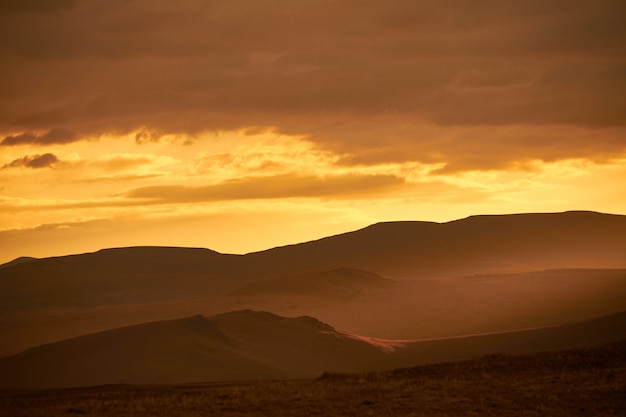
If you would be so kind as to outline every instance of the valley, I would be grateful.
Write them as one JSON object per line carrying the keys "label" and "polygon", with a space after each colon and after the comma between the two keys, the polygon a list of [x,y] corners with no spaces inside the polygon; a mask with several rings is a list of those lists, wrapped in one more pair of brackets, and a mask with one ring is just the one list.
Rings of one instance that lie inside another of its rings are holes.
{"label": "valley", "polygon": [[[231,255],[200,248],[139,247],[107,249],[98,252],[43,259],[24,258],[0,267],[0,359],[5,375],[2,387],[44,387],[93,385],[115,383],[170,383],[277,378],[312,378],[325,371],[369,371],[475,357],[493,353],[526,353],[591,345],[623,338],[626,284],[626,217],[589,212],[567,212],[548,214],[478,216],[447,223],[409,222],[383,223],[340,235],[244,255]],[[218,342],[207,329],[219,330],[223,340]],[[62,370],[78,366],[75,378]],[[236,316],[239,330],[226,324]],[[278,322],[291,324],[274,329]]]}

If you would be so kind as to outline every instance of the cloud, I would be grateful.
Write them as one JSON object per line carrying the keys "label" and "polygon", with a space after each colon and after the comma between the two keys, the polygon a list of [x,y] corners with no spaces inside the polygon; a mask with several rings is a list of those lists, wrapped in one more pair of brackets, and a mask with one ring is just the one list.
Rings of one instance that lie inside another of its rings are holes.
{"label": "cloud", "polygon": [[31,227],[11,229],[0,230],[0,234],[13,234],[29,232],[38,231],[46,231],[72,228],[88,226],[102,220],[84,220],[82,221],[62,222],[41,224]]}
{"label": "cloud", "polygon": [[17,135],[5,137],[0,144],[0,146],[11,146],[29,144],[42,145],[65,144],[79,140],[79,137],[77,133],[69,129],[63,128],[54,128],[41,135],[38,135],[32,132],[27,132]]}
{"label": "cloud", "polygon": [[[342,149],[364,160],[382,150],[371,142],[372,119],[382,124],[374,128],[382,144],[399,125],[407,127],[407,136],[388,138],[387,153],[410,154],[458,165],[478,165],[483,153],[479,146],[463,146],[470,160],[460,161],[459,141],[432,140],[417,134],[424,125],[455,128],[518,126],[565,126],[591,130],[626,127],[626,64],[624,53],[626,3],[618,0],[572,0],[509,2],[486,0],[470,4],[460,0],[429,1],[425,0],[347,0],[343,2],[239,0],[224,2],[197,0],[136,0],[131,2],[84,0],[65,4],[49,14],[10,13],[0,16],[0,58],[4,64],[0,70],[0,132],[33,132],[64,126],[85,134],[135,132],[137,143],[158,141],[162,135],[271,126],[280,132],[304,136],[321,148]],[[6,137],[2,145],[17,143],[48,144],[33,133]],[[519,140],[523,158],[543,158],[543,149]],[[611,136],[594,135],[599,148],[624,152]],[[564,156],[573,148],[565,137],[551,143]],[[342,124],[350,125],[353,131],[344,134]],[[491,157],[484,166],[494,165]]]}
{"label": "cloud", "polygon": [[[422,126],[399,122],[395,123],[382,121],[373,118],[369,123],[363,126],[350,125],[333,133],[327,132],[329,140],[323,144],[341,156],[337,163],[344,166],[369,165],[415,161],[427,164],[445,164],[437,173],[453,173],[462,171],[524,169],[533,161],[553,162],[574,159],[584,159],[598,163],[607,163],[624,158],[626,154],[626,128],[590,129],[568,126],[536,126],[518,125],[455,127]],[[336,135],[348,136],[351,140],[333,140]],[[395,127],[387,128],[390,124]]]}
{"label": "cloud", "polygon": [[[19,95],[9,98],[10,103],[25,105],[15,109],[14,123],[60,108],[77,123],[113,124],[117,121],[167,130],[173,128],[180,113],[224,113],[242,123],[248,113],[333,112],[380,112],[387,108],[444,123],[542,122],[548,120],[588,125],[622,125],[625,119],[606,112],[592,112],[586,115],[560,108],[570,94],[591,99],[583,107],[613,108],[623,88],[621,80],[601,76],[608,71],[616,74],[623,66],[621,42],[626,33],[618,16],[624,16],[623,2],[604,0],[593,4],[580,0],[559,4],[531,0],[527,7],[486,0],[469,8],[462,1],[437,2],[394,0],[382,4],[376,1],[345,1],[330,7],[317,1],[288,2],[238,1],[232,4],[191,0],[173,5],[169,1],[97,2],[86,0],[63,12],[45,18],[19,14],[5,19],[3,30],[7,41],[0,51],[10,61],[26,56],[33,60],[22,64],[23,73],[3,68],[17,84],[8,88]],[[469,94],[461,101],[445,89],[454,80],[478,73],[499,83],[503,74],[514,72],[520,67],[530,67],[544,78],[516,92],[492,91],[493,96]],[[209,118],[203,128],[220,127],[217,120]],[[504,94],[509,95],[509,105],[497,99]],[[55,93],[64,100],[43,100]],[[567,71],[569,80],[557,75]],[[34,100],[18,100],[27,96]],[[45,96],[38,90],[45,87]]]}
{"label": "cloud", "polygon": [[246,199],[267,199],[301,197],[327,197],[334,198],[348,196],[357,196],[361,194],[389,190],[402,185],[404,181],[400,178],[392,175],[360,175],[353,174],[321,178],[312,176],[281,175],[262,177],[253,177],[229,181],[215,185],[195,187],[179,185],[142,187],[128,191],[124,196],[131,199],[147,199],[157,203],[171,203]]}
{"label": "cloud", "polygon": [[3,169],[24,167],[27,168],[43,168],[50,167],[54,165],[59,162],[58,158],[54,154],[46,153],[47,154],[26,156],[22,158],[14,160],[10,163],[6,164],[2,167]]}
{"label": "cloud", "polygon": [[[272,200],[294,198],[314,198],[330,200],[369,198],[373,195],[391,195],[395,192],[402,191],[406,183],[402,178],[392,175],[375,175],[348,174],[331,176],[325,178],[302,175],[284,175],[244,178],[206,186],[171,185],[138,187],[122,193],[91,197],[86,195],[81,198],[22,198],[0,197],[0,214],[31,212],[47,215],[60,210],[77,210],[92,215],[99,209],[148,208],[160,205],[187,203],[220,202],[226,203],[239,200]],[[417,192],[414,185],[412,192]],[[105,215],[110,215],[108,209]],[[169,208],[166,213],[171,213]]]}

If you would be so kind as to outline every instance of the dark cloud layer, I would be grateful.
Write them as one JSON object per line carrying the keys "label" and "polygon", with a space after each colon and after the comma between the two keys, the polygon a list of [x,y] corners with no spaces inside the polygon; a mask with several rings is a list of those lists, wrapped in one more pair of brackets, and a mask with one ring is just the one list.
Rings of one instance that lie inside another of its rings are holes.
{"label": "dark cloud layer", "polygon": [[[371,119],[390,115],[408,128],[400,138],[388,132],[398,129],[393,123],[376,128],[390,153],[400,153],[407,147],[439,154],[444,162],[461,157],[444,138],[426,146],[417,126],[424,124],[448,126],[570,125],[593,130],[626,126],[626,3],[620,0],[570,0],[510,2],[497,1],[357,0],[332,1],[320,0],[208,0],[59,1],[8,2],[14,13],[0,13],[0,52],[0,131],[27,142],[33,134],[13,135],[17,132],[43,131],[62,126],[87,133],[146,131],[178,133],[270,125],[286,132],[304,134],[321,146],[339,148],[356,154],[376,153],[359,134],[369,132]],[[547,158],[543,147],[526,146],[520,141],[521,158]],[[550,145],[564,156],[573,148],[567,137],[554,137]],[[623,152],[624,134],[617,143],[613,137],[598,146],[610,152]],[[347,122],[356,128],[343,137],[332,128]],[[158,139],[149,135],[139,135],[138,142]]]}
{"label": "dark cloud layer", "polygon": [[[515,168],[525,169],[534,161],[552,162],[569,159],[585,159],[598,163],[605,163],[623,159],[626,154],[626,130],[621,128],[603,129],[585,129],[561,126],[545,127],[513,126],[481,126],[450,129],[422,129],[399,122],[392,128],[383,126],[387,123],[374,119],[359,126],[350,124],[344,128],[326,132],[326,146],[342,156],[338,163],[345,166],[414,161],[429,164],[446,164],[436,173],[448,173],[471,170],[493,170]],[[358,140],[362,146],[356,147],[351,144]],[[345,142],[339,138],[349,138]]]}
{"label": "dark cloud layer", "polygon": [[3,166],[3,169],[10,168],[17,168],[21,167],[30,168],[44,168],[52,166],[58,162],[58,158],[53,154],[48,153],[40,155],[32,155],[17,159]]}

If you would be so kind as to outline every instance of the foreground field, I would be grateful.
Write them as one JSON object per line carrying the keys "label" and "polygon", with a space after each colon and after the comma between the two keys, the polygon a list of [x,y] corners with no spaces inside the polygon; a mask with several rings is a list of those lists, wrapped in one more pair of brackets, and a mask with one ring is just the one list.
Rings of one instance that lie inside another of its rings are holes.
{"label": "foreground field", "polygon": [[392,416],[425,416],[484,415],[505,416],[621,416],[626,408],[626,340],[592,348],[518,356],[493,355],[470,361],[447,363],[370,374],[325,374],[316,380],[250,382],[246,383],[179,385],[173,386],[104,386],[75,389],[35,391],[0,391],[0,409],[6,416],[66,416],[70,415],[113,416],[359,416],[367,415]]}

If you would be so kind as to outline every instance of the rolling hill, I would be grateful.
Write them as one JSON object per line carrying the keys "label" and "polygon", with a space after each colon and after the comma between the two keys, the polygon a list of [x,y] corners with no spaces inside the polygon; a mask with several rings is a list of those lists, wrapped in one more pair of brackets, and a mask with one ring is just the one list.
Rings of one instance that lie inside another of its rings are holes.
{"label": "rolling hill", "polygon": [[443,223],[411,221],[378,223],[360,230],[305,243],[276,248],[246,255],[245,262],[256,265],[274,264],[285,270],[313,271],[343,267],[352,267],[374,272],[389,278],[399,277],[448,276],[494,273],[501,273],[563,268],[626,268],[626,216],[573,211],[561,213],[472,216],[464,219]]}
{"label": "rolling hill", "polygon": [[268,313],[245,310],[222,314],[208,319],[201,316],[131,326],[79,337],[34,348],[12,357],[0,359],[0,386],[14,388],[36,388],[80,386],[127,383],[138,384],[154,384],[209,381],[278,379],[312,377],[327,369],[353,371],[371,367],[385,355],[378,348],[363,341],[351,338],[310,317],[288,319]]}
{"label": "rolling hill", "polygon": [[164,384],[196,382],[312,378],[327,371],[336,372],[368,371],[478,357],[491,353],[525,353],[588,346],[626,338],[626,312],[570,325],[485,335],[477,335],[425,341],[397,341],[373,339],[339,331],[311,317],[286,318],[269,313],[245,310],[208,317],[196,316],[175,320],[154,322],[96,333],[33,348],[16,355],[0,359],[0,388],[32,388],[73,387],[109,384]]}

